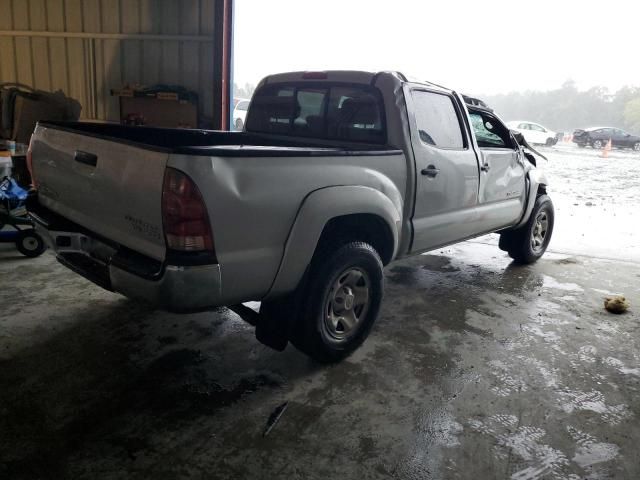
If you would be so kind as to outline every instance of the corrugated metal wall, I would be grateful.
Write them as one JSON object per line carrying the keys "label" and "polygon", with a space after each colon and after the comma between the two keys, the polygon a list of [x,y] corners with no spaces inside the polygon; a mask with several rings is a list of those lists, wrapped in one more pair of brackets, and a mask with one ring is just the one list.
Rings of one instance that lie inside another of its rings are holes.
{"label": "corrugated metal wall", "polygon": [[[122,87],[126,83],[138,83],[148,85],[160,83],[181,85],[200,93],[200,114],[211,119],[213,115],[214,49],[213,41],[214,17],[214,0],[0,0],[0,82],[18,82],[40,89],[54,91],[60,89],[82,103],[82,118],[119,121],[118,99],[110,96],[110,89]],[[20,35],[14,31],[27,31]]]}

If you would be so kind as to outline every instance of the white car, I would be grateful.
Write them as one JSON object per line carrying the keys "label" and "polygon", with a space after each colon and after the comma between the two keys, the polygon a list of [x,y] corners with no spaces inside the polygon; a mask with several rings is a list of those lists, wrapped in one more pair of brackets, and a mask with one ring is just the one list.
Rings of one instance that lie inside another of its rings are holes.
{"label": "white car", "polygon": [[557,136],[556,132],[550,130],[536,123],[525,121],[513,121],[506,124],[511,129],[521,133],[529,144],[538,144],[550,146],[557,144]]}
{"label": "white car", "polygon": [[242,131],[244,127],[245,120],[250,101],[248,100],[239,100],[234,109],[233,114],[233,126],[236,131]]}

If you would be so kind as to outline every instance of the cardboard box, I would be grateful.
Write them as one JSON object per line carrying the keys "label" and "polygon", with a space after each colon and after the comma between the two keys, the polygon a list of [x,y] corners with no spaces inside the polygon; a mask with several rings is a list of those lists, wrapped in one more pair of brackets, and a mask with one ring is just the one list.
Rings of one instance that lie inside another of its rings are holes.
{"label": "cardboard box", "polygon": [[150,126],[182,128],[198,128],[198,113],[197,106],[187,101],[181,100],[140,97],[132,97],[120,96],[120,117],[122,122],[125,123],[127,118],[134,117],[140,117],[143,125]]}

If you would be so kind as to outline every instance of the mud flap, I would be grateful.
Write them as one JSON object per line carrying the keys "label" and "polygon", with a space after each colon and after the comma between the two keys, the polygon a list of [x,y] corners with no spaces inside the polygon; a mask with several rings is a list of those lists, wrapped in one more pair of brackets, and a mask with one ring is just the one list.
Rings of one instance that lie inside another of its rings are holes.
{"label": "mud flap", "polygon": [[275,304],[269,303],[262,303],[259,314],[243,304],[229,306],[228,308],[238,315],[243,320],[255,327],[255,334],[258,341],[278,351],[284,351],[288,342],[287,329],[282,327],[286,322],[282,322],[278,311],[280,310]]}
{"label": "mud flap", "polygon": [[259,319],[256,325],[255,334],[257,340],[263,344],[279,352],[284,351],[288,343],[288,319],[281,316],[278,312],[279,308],[270,308],[271,304],[264,312],[262,306]]}
{"label": "mud flap", "polygon": [[503,251],[507,252],[511,249],[513,242],[514,234],[513,236],[513,231],[503,231],[499,237],[499,249]]}
{"label": "mud flap", "polygon": [[258,341],[278,351],[283,351],[286,347],[290,340],[296,333],[296,329],[303,316],[305,292],[307,288],[308,280],[308,267],[300,282],[295,290],[282,297],[262,302],[260,309],[260,315],[256,327],[255,335]]}

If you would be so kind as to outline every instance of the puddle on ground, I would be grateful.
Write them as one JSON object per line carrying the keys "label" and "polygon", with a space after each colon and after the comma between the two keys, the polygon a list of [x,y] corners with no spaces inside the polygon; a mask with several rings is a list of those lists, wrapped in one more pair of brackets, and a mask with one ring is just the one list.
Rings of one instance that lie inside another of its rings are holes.
{"label": "puddle on ground", "polygon": [[598,442],[594,437],[568,425],[567,430],[577,445],[576,451],[572,460],[583,468],[591,467],[596,464],[606,462],[612,460],[618,456],[619,452],[619,447],[611,443]]}
{"label": "puddle on ground", "polygon": [[607,404],[604,394],[597,390],[592,390],[588,392],[568,389],[557,393],[561,402],[561,407],[566,413],[570,414],[577,410],[582,411],[589,411],[598,414],[602,421],[611,425],[618,425],[625,420],[633,416],[633,414],[625,404],[611,405]]}
{"label": "puddle on ground", "polygon": [[493,437],[496,443],[494,454],[499,458],[508,462],[507,473],[514,480],[536,480],[544,478],[565,478],[565,470],[570,464],[569,459],[559,450],[555,449],[543,442],[547,434],[543,428],[527,425],[520,425],[517,417],[513,415],[495,415],[483,420],[473,420],[469,421],[471,429],[479,433]]}
{"label": "puddle on ground", "polygon": [[584,290],[582,287],[574,283],[563,283],[558,281],[554,278],[550,276],[542,274],[542,277],[544,281],[543,287],[549,289],[556,290],[569,291],[580,292]]}

